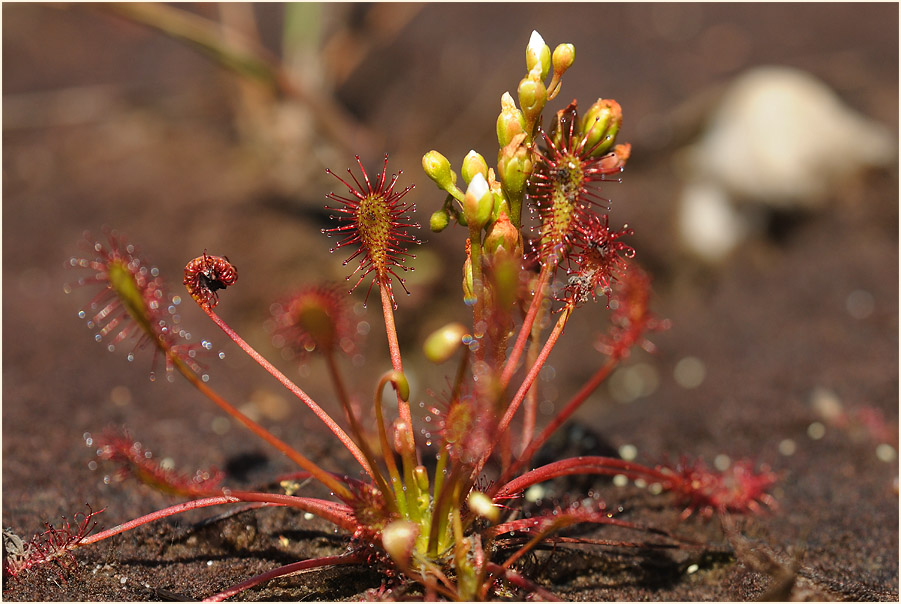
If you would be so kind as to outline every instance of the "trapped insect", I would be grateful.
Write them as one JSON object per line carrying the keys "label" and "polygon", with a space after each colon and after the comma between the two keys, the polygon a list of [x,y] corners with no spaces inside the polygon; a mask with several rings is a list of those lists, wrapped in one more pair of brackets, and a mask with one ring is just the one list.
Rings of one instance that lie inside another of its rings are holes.
{"label": "trapped insect", "polygon": [[203,255],[190,261],[185,268],[184,284],[195,300],[200,304],[208,308],[212,308],[218,305],[219,299],[216,291],[234,284],[238,279],[237,269],[230,262],[226,256],[209,256],[205,249]]}

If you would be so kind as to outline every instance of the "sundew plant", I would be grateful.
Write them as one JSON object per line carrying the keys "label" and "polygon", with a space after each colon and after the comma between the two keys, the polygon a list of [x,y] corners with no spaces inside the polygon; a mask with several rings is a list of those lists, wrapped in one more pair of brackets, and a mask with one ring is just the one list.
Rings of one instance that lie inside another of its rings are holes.
{"label": "sundew plant", "polygon": [[[388,158],[356,158],[356,167],[335,175],[338,191],[326,195],[335,223],[324,231],[351,271],[346,288],[321,283],[303,287],[271,307],[276,342],[303,355],[314,351],[325,359],[335,396],[323,406],[248,344],[216,312],[231,287],[240,287],[239,272],[229,259],[206,251],[187,263],[182,282],[193,300],[223,332],[304,404],[349,452],[356,466],[338,471],[303,453],[301,435],[281,440],[214,390],[202,362],[211,346],[189,340],[175,319],[173,299],[162,278],[121,235],[109,230],[104,241],[85,238],[86,253],[69,261],[86,275],[75,284],[100,290],[78,313],[112,350],[128,340],[154,351],[154,363],[171,379],[181,375],[215,405],[298,467],[285,489],[252,491],[228,487],[221,471],[181,475],[160,465],[126,434],[109,432],[96,440],[98,456],[128,475],[184,501],[96,533],[98,512],[91,509],[26,541],[5,530],[4,575],[18,580],[35,566],[51,563],[63,574],[77,565],[76,550],[154,521],[199,508],[238,505],[290,507],[325,519],[347,534],[347,550],[334,555],[291,562],[205,597],[216,602],[297,571],[340,565],[373,565],[384,569],[381,597],[469,600],[554,596],[524,565],[533,550],[570,543],[636,546],[635,542],[602,541],[558,533],[576,524],[614,525],[680,548],[688,542],[676,534],[627,521],[599,498],[572,492],[555,505],[526,510],[523,494],[537,484],[572,475],[618,476],[648,484],[650,492],[683,509],[683,516],[750,513],[773,503],[767,492],[776,477],[743,461],[716,473],[699,461],[647,466],[615,457],[587,455],[536,465],[537,453],[636,347],[653,348],[647,337],[668,325],[650,310],[650,278],[636,263],[630,227],[615,225],[607,190],[620,180],[632,149],[617,138],[624,114],[616,100],[599,99],[581,106],[574,100],[554,112],[545,106],[560,94],[563,77],[576,58],[573,44],[560,44],[552,51],[535,31],[525,51],[527,73],[513,94],[503,93],[496,122],[498,149],[493,167],[481,153],[469,151],[456,173],[449,160],[435,149],[424,154],[421,166],[440,191],[431,202],[430,228],[434,232],[461,233],[459,244],[465,251],[460,298],[472,321],[449,323],[425,339],[421,351],[429,361],[447,368],[445,382],[413,393],[403,369],[406,356],[420,351],[401,350],[397,337],[395,296],[406,289],[403,274],[414,267],[419,225],[413,221],[412,189],[388,169]],[[350,393],[340,369],[353,345],[347,305],[350,289],[380,303],[391,364],[368,392]],[[538,419],[539,374],[556,346],[578,347],[597,358],[597,370],[583,385],[560,387],[569,398],[545,424]],[[601,337],[588,339],[565,331],[571,316],[586,309],[609,322]],[[328,488],[331,498],[305,497],[298,483],[309,478]],[[427,439],[415,407],[422,400],[430,410]],[[379,162],[378,172],[364,169],[364,159]],[[342,414],[333,418],[325,409],[341,406]],[[361,413],[359,400],[372,407]]]}

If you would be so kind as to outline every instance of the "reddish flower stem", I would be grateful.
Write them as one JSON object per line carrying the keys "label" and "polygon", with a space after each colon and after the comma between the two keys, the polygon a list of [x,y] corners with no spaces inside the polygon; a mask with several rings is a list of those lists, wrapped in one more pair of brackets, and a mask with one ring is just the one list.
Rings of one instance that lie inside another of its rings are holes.
{"label": "reddish flower stem", "polygon": [[79,542],[78,546],[89,545],[157,520],[196,509],[233,503],[254,502],[264,505],[286,506],[295,507],[317,515],[349,531],[353,531],[357,527],[349,507],[339,503],[316,499],[275,494],[234,491],[226,495],[212,497],[185,502],[159,510],[121,524],[106,530],[86,537]]}
{"label": "reddish flower stem", "polygon": [[489,492],[495,500],[509,496],[522,491],[535,484],[562,476],[577,474],[590,474],[613,475],[622,474],[630,478],[648,478],[652,480],[661,482],[664,488],[674,483],[679,478],[649,467],[615,458],[596,456],[582,456],[554,462],[530,471],[510,481],[505,484],[499,481]]}
{"label": "reddish flower stem", "polygon": [[344,554],[305,560],[285,565],[258,575],[203,600],[207,602],[219,602],[257,585],[273,579],[309,569],[340,565],[360,563],[365,561],[365,555],[359,552],[353,552]]}
{"label": "reddish flower stem", "polygon": [[[390,356],[393,370],[403,374],[403,369],[395,322],[393,301],[388,280],[379,278],[379,286]],[[398,391],[397,393],[398,412],[402,421],[407,427],[409,440],[414,441],[412,418],[409,404],[403,400]]]}
{"label": "reddish flower stem", "polygon": [[[536,421],[538,392],[534,385],[527,393],[525,403],[522,428],[521,447],[525,446],[533,437]],[[533,324],[532,335],[532,343],[527,352],[527,365],[530,366],[534,364],[539,353],[538,346],[540,339],[540,329],[537,324]],[[510,466],[508,462],[502,467],[506,468]]]}
{"label": "reddish flower stem", "polygon": [[610,357],[607,361],[553,419],[543,430],[539,436],[530,442],[523,441],[528,445],[519,457],[504,474],[499,482],[503,483],[522,468],[524,464],[528,463],[536,452],[553,434],[587,399],[609,376],[619,363],[619,357]]}
{"label": "reddish flower stem", "polygon": [[574,307],[570,304],[562,310],[557,322],[535,362],[529,371],[516,394],[513,398],[504,415],[499,422],[495,438],[475,467],[473,476],[478,476],[494,449],[494,445],[501,440],[503,436],[524,399],[526,394],[534,382],[561,334]]}
{"label": "reddish flower stem", "polygon": [[[317,404],[301,389],[263,357],[224,322],[212,309],[201,305],[201,307],[211,319],[218,326],[246,353],[285,387],[307,405],[319,419],[324,422],[366,471],[371,476],[373,472],[359,447],[354,442],[321,407]],[[272,435],[262,437],[271,442],[270,438],[277,441]],[[291,456],[284,450],[285,454]]]}
{"label": "reddish flower stem", "polygon": [[538,314],[544,299],[544,290],[553,271],[549,263],[542,266],[535,292],[517,338],[501,374],[500,388],[504,390],[517,368],[518,363],[532,330],[532,326]]}
{"label": "reddish flower stem", "polygon": [[353,495],[344,485],[323,469],[244,414],[221,397],[201,380],[197,376],[176,354],[170,352],[169,357],[182,375],[203,394],[229,415],[236,419],[257,436],[268,443],[284,455],[309,472],[315,478],[333,491],[335,495],[345,500],[353,500]]}

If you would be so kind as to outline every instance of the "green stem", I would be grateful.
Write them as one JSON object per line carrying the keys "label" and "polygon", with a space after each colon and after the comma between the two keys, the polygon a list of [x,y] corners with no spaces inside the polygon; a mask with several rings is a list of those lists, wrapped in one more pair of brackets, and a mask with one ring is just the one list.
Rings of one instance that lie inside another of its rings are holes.
{"label": "green stem", "polygon": [[460,466],[452,466],[451,470],[446,482],[442,487],[440,493],[436,490],[434,509],[430,531],[427,552],[433,558],[437,557],[439,551],[443,551],[449,545],[446,541],[448,534],[448,521],[453,502],[451,495],[456,492],[460,474]]}
{"label": "green stem", "polygon": [[388,470],[395,496],[396,506],[401,516],[407,517],[408,513],[407,506],[403,488],[403,483],[396,464],[393,451],[388,441],[386,428],[383,415],[382,406],[382,396],[385,385],[391,380],[392,375],[389,373],[381,378],[376,390],[374,402],[374,408],[382,452],[385,463]]}
{"label": "green stem", "polygon": [[[415,438],[410,407],[406,397],[401,395],[400,389],[395,386],[397,396],[398,412],[406,434],[402,437],[406,444],[400,453],[403,461],[408,513],[413,519],[418,521],[420,517],[418,499],[421,494],[418,483],[413,476],[413,471],[417,464],[414,455],[415,451],[411,451],[407,445],[414,446]],[[403,369],[394,316],[394,306],[388,278],[378,278],[379,286],[390,356],[394,371],[402,375]]]}
{"label": "green stem", "polygon": [[473,284],[473,293],[475,300],[473,308],[473,334],[478,345],[475,351],[475,360],[474,369],[476,379],[481,381],[485,374],[483,364],[487,350],[487,327],[485,323],[486,305],[482,265],[482,256],[481,229],[469,225],[470,239],[470,260]]}

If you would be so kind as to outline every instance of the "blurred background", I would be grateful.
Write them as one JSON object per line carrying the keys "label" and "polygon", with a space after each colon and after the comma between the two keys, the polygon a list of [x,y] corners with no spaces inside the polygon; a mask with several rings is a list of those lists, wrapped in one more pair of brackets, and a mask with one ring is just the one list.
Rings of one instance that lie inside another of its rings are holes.
{"label": "blurred background", "polygon": [[[225,466],[239,481],[269,476],[286,468],[183,384],[149,383],[149,350],[132,363],[96,344],[76,313],[94,295],[86,289],[63,295],[63,285],[82,276],[65,267],[84,231],[118,228],[156,267],[179,295],[183,264],[203,251],[229,255],[241,280],[224,294],[220,314],[329,408],[324,366],[315,358],[300,369],[271,346],[265,323],[271,302],[301,283],[346,277],[342,251],[328,254],[326,193],[343,189],[324,169],[342,173],[357,153],[373,174],[387,151],[424,223],[444,197],[420,171],[421,155],[436,148],[458,165],[471,148],[493,162],[500,97],[525,75],[524,49],[533,28],[551,45],[573,42],[577,58],[547,116],[576,97],[584,108],[600,97],[617,99],[626,116],[618,140],[633,144],[623,181],[601,189],[612,201],[611,224],[633,226],[637,261],[655,277],[657,313],[672,320],[672,330],[654,336],[658,354],[636,353],[579,417],[581,435],[559,445],[583,453],[601,441],[617,450],[633,445],[648,464],[687,453],[727,466],[731,459],[750,458],[782,472],[781,510],[760,530],[770,546],[807,548],[806,579],[827,595],[863,594],[866,599],[897,598],[898,234],[898,6],[894,4],[388,4],[12,4],[3,4],[3,523],[27,533],[85,501],[108,506],[110,522],[167,500],[154,493],[104,485],[103,470],[91,471],[83,434],[125,424],[149,447],[172,456],[180,467]],[[467,319],[460,292],[464,231],[452,228],[438,235],[424,231],[406,296],[399,292],[398,322],[416,399],[429,406],[444,387],[445,369],[422,366],[413,355],[426,335],[446,321]],[[185,303],[183,325],[227,353],[209,367],[213,385],[288,441],[321,428]],[[580,335],[602,332],[605,314],[601,306],[580,313],[545,373],[543,413],[550,414],[596,369],[599,359]],[[377,308],[364,309],[365,285],[353,294],[359,330],[372,332],[359,357],[346,363],[364,392],[388,364]],[[735,580],[703,593],[726,600],[754,598],[764,587]],[[304,452],[342,458],[326,441],[306,434]]]}

